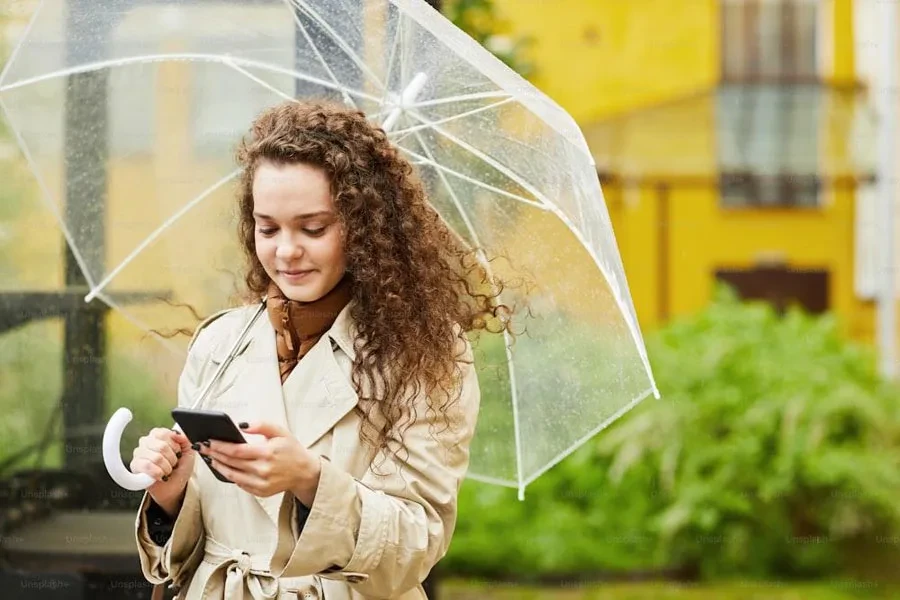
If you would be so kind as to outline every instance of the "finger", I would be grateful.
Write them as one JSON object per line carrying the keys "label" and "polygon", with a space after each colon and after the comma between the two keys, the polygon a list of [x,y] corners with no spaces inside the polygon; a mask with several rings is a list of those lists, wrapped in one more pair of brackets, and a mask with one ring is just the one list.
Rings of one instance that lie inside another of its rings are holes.
{"label": "finger", "polygon": [[231,468],[243,472],[249,472],[253,470],[254,461],[232,457],[218,452],[214,452],[208,449],[204,449],[201,453],[205,460],[214,460]]}
{"label": "finger", "polygon": [[273,423],[257,421],[239,423],[239,426],[243,432],[262,435],[267,438],[278,437],[283,437],[291,434],[283,427]]}
{"label": "finger", "polygon": [[174,453],[182,453],[186,450],[185,445],[189,448],[190,444],[185,435],[179,431],[162,428],[154,428],[150,433],[149,437],[152,439],[165,440],[172,448]]}
{"label": "finger", "polygon": [[173,468],[177,463],[178,459],[177,452],[180,452],[180,446],[173,447],[173,445],[170,441],[156,438],[151,438],[146,442],[146,447],[162,455],[170,464]]}
{"label": "finger", "polygon": [[167,441],[172,440],[175,434],[173,430],[165,428],[154,428],[149,432],[148,437]]}
{"label": "finger", "polygon": [[216,470],[230,481],[248,493],[258,496],[264,496],[259,492],[264,486],[264,482],[258,477],[250,473],[236,469],[217,460],[213,459],[210,466]]}
{"label": "finger", "polygon": [[235,469],[219,461],[210,458],[208,465],[212,468],[219,472],[220,474],[233,483],[237,484],[246,480],[246,475]]}
{"label": "finger", "polygon": [[140,448],[135,454],[135,459],[142,459],[159,467],[163,475],[169,475],[173,470],[174,466],[167,457],[156,451],[146,448]]}
{"label": "finger", "polygon": [[132,463],[131,469],[133,473],[139,473],[148,475],[156,481],[160,481],[166,474],[161,468],[152,462],[142,458],[137,458]]}
{"label": "finger", "polygon": [[183,454],[191,449],[192,443],[185,434],[179,431],[173,431],[173,435],[172,439],[178,447],[178,448]]}
{"label": "finger", "polygon": [[217,440],[210,440],[210,444],[207,448],[208,451],[215,451],[221,454],[235,458],[250,459],[255,459],[268,457],[271,452],[266,446],[259,446],[243,443],[234,443]]}

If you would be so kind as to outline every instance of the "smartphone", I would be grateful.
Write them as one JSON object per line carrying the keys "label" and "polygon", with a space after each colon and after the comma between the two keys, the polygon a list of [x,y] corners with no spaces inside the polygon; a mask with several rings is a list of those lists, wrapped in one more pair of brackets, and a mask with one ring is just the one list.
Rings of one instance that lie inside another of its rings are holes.
{"label": "smartphone", "polygon": [[[209,410],[174,408],[171,412],[173,418],[192,443],[200,443],[206,440],[217,440],[235,443],[246,443],[247,441],[232,419],[225,412]],[[221,481],[228,483],[233,483],[223,476],[208,463],[207,464],[214,476]]]}

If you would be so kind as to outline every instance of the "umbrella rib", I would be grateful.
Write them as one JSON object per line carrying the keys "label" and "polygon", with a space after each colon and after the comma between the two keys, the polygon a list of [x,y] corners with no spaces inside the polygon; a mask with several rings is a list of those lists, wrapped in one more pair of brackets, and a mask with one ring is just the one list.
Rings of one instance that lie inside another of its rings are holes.
{"label": "umbrella rib", "polygon": [[658,396],[658,391],[655,380],[641,335],[631,311],[621,295],[619,287],[609,271],[600,260],[595,251],[578,228],[576,228],[569,217],[558,207],[550,204],[550,209],[576,237],[581,246],[586,250],[606,281],[618,307],[623,317],[644,365],[654,394]]}
{"label": "umbrella rib", "polygon": [[443,104],[463,102],[472,100],[476,100],[498,98],[514,98],[511,94],[503,92],[482,92],[478,93],[459,95],[439,98],[410,104],[408,108],[430,107]]}
{"label": "umbrella rib", "polygon": [[468,117],[481,112],[493,109],[508,103],[514,101],[514,98],[510,97],[498,102],[462,113],[434,121],[430,124],[422,124],[391,132],[391,134],[398,137],[393,141],[397,143],[411,133],[417,132],[423,129],[431,128],[434,125],[441,124]]}
{"label": "umbrella rib", "polygon": [[544,205],[524,197],[480,181],[462,173],[449,168],[425,157],[403,146],[397,146],[404,152],[417,159],[419,163],[431,166],[444,172],[471,183],[476,186],[489,191],[524,203],[535,208],[546,211],[551,210]]}
{"label": "umbrella rib", "polygon": [[92,286],[90,293],[86,297],[84,301],[88,302],[98,295],[100,291],[108,285],[112,279],[137,257],[142,251],[150,245],[168,228],[175,222],[194,207],[216,190],[224,185],[242,172],[240,167],[218,181],[182,207],[168,218],[129,253],[127,257],[100,282],[96,287]]}
{"label": "umbrella rib", "polygon": [[550,469],[559,463],[604,429],[628,412],[643,400],[655,392],[655,385],[640,393],[627,404],[622,407],[596,427],[583,436],[568,448],[554,457],[545,465],[540,469],[528,477],[523,484],[523,488],[530,484]]}
{"label": "umbrella rib", "polygon": [[288,0],[298,8],[305,10],[307,14],[321,26],[324,31],[328,33],[337,45],[358,68],[369,76],[377,85],[383,89],[387,86],[379,79],[356,53],[313,8],[311,8],[305,0]]}
{"label": "umbrella rib", "polygon": [[38,6],[35,10],[29,22],[7,61],[0,75],[0,89],[2,89],[2,84],[6,77],[20,50],[29,36],[31,30],[38,18],[45,4],[45,0],[41,0]]}
{"label": "umbrella rib", "polygon": [[378,98],[370,94],[289,69],[246,58],[200,53],[169,53],[165,54],[154,54],[98,61],[71,67],[33,77],[0,87],[0,92],[5,92],[18,88],[53,79],[75,74],[99,70],[106,68],[138,63],[161,62],[173,60],[194,60],[225,64],[229,61],[244,66],[291,76],[297,79],[340,91],[362,98],[377,102]]}
{"label": "umbrella rib", "polygon": [[479,473],[469,472],[466,476],[467,479],[504,487],[509,487],[518,489],[519,484],[513,481],[490,476],[477,474]]}
{"label": "umbrella rib", "polygon": [[[304,37],[325,69],[329,76],[336,85],[340,85],[333,71],[327,63],[316,45],[311,38],[305,26],[302,22],[296,10],[290,5],[291,10],[290,11],[296,24],[302,32]],[[356,104],[345,91],[343,94],[345,102],[353,106],[353,108],[357,108]],[[285,0],[289,6],[291,0]]]}
{"label": "umbrella rib", "polygon": [[[385,107],[388,96],[390,92],[391,75],[403,26],[403,20],[404,14],[399,12],[398,21],[389,59],[385,74],[386,80],[380,106]],[[391,112],[386,109],[378,113],[379,117],[382,112]],[[402,85],[402,71],[400,75]],[[401,85],[397,87],[403,87]]]}
{"label": "umbrella rib", "polygon": [[415,118],[424,124],[429,125],[430,129],[438,133],[468,152],[499,171],[531,194],[541,203],[547,206],[552,204],[546,196],[531,184],[526,181],[524,177],[515,172],[510,168],[466,142],[456,137],[456,136],[430,121],[415,110],[408,110]]}
{"label": "umbrella rib", "polygon": [[236,64],[229,58],[224,61],[224,64],[232,68],[253,81],[283,98],[283,99],[296,101],[296,99],[282,91],[276,88],[267,82],[259,78],[242,67]]}
{"label": "umbrella rib", "polygon": [[[524,488],[521,484],[522,480],[521,434],[520,430],[517,394],[517,383],[516,374],[512,358],[510,337],[507,329],[504,328],[503,333],[512,400],[514,439],[516,458],[517,479],[519,483],[519,497],[521,501]],[[496,296],[498,301],[502,303],[502,291],[498,289],[494,281],[493,270],[482,249],[482,243],[473,225],[456,192],[448,181],[444,172],[439,170],[438,175],[450,195],[453,202],[456,206],[471,237],[477,247],[476,256],[490,279],[492,291]],[[414,131],[414,135],[421,145],[423,151],[429,160],[435,162],[432,154],[420,133]]]}
{"label": "umbrella rib", "polygon": [[53,197],[37,165],[22,136],[13,123],[6,105],[0,96],[0,110],[7,115],[7,120],[10,124],[10,128],[19,145],[30,168],[36,179],[42,193],[41,195],[45,203],[58,222],[65,240],[79,268],[84,276],[88,286],[93,286],[93,277],[66,224],[65,220],[60,213],[58,207],[53,201]]}
{"label": "umbrella rib", "polygon": [[98,292],[97,297],[111,308],[118,312],[127,320],[141,330],[153,334],[153,337],[174,355],[183,355],[183,352],[174,344],[167,339],[152,331],[152,328],[135,317],[117,303],[112,300],[105,292]]}

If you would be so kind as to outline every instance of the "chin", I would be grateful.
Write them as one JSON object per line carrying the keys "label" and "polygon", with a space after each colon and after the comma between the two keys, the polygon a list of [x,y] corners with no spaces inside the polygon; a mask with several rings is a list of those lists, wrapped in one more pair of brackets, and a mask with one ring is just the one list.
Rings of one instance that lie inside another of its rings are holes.
{"label": "chin", "polygon": [[302,302],[310,302],[316,300],[322,296],[316,288],[308,287],[304,287],[286,284],[279,284],[283,294],[291,300]]}

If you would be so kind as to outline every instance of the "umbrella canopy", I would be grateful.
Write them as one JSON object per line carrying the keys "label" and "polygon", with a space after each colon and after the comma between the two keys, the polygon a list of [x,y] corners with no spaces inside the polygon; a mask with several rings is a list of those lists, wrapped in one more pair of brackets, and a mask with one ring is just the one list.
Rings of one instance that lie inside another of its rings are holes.
{"label": "umbrella canopy", "polygon": [[[332,99],[361,110],[383,127],[420,173],[433,207],[467,245],[483,249],[483,263],[502,279],[526,278],[533,285],[503,292],[500,302],[529,307],[513,317],[514,329],[525,332],[514,341],[506,335],[482,335],[475,347],[483,398],[481,416],[472,449],[470,477],[523,490],[527,484],[656,389],[593,160],[581,132],[572,117],[421,0],[292,0],[284,2],[73,0],[45,0],[0,76],[0,104],[89,287],[84,301],[103,301],[143,330],[191,327],[190,314],[172,305],[185,302],[208,314],[233,302],[240,258],[234,227],[234,148],[256,113],[284,99]],[[168,301],[127,306],[119,299],[145,286],[167,290]],[[159,337],[182,357],[184,346]],[[491,256],[509,256],[509,261],[487,261]]]}

